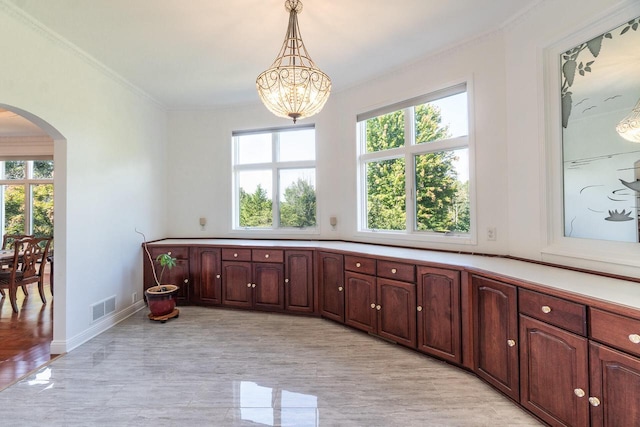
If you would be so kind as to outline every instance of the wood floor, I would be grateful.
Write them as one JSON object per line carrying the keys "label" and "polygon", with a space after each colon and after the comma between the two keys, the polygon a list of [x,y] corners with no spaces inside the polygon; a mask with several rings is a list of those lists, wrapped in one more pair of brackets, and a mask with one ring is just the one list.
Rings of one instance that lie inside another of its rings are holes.
{"label": "wood floor", "polygon": [[18,292],[17,301],[20,313],[14,313],[7,295],[0,300],[0,391],[12,384],[30,372],[48,362],[51,358],[50,351],[53,329],[53,301],[48,284],[49,280],[45,277],[45,294],[47,298],[47,303],[43,305],[38,293],[37,284],[31,284],[27,289],[30,295],[26,298],[20,288]]}

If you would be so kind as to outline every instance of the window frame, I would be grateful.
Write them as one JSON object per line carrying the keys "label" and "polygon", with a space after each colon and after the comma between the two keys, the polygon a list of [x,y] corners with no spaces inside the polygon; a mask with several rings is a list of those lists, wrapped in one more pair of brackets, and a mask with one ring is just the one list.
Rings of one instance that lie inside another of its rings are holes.
{"label": "window frame", "polygon": [[[24,234],[33,234],[34,221],[33,214],[33,194],[34,186],[41,185],[54,185],[54,178],[33,178],[34,171],[34,167],[33,163],[39,161],[54,161],[50,158],[30,158],[28,159],[0,158],[0,195],[0,230],[3,235],[7,233],[5,226],[5,203],[4,186],[10,185],[15,186],[24,186]],[[20,179],[3,179],[5,172],[6,161],[21,161],[25,162],[25,177]]]}
{"label": "window frame", "polygon": [[[317,174],[317,150],[315,128],[314,124],[281,127],[232,132],[232,208],[231,231],[235,233],[302,234],[316,234],[318,230],[318,216],[317,195],[318,191]],[[314,188],[316,196],[315,226],[301,227],[286,227],[280,226],[280,171],[292,169],[313,169],[314,175]],[[249,171],[271,171],[272,227],[246,227],[240,225],[240,216],[239,177],[240,173]],[[312,129],[314,133],[314,160],[298,160],[280,161],[278,157],[280,137],[282,133],[299,131]],[[252,134],[271,134],[271,162],[239,164],[239,137]]]}
{"label": "window frame", "polygon": [[[376,237],[464,244],[476,244],[475,207],[475,187],[473,171],[473,141],[472,86],[469,80],[427,94],[382,107],[357,115],[356,129],[358,146],[357,162],[358,166],[358,191],[357,234],[361,236]],[[460,149],[468,149],[469,199],[470,223],[468,232],[441,232],[417,229],[415,162],[416,156],[445,151],[454,151]],[[406,217],[404,230],[368,229],[367,192],[367,165],[372,162],[392,159],[403,158],[405,165],[405,196],[406,200],[405,211]],[[467,93],[467,135],[421,143],[415,143],[415,107],[460,93]],[[404,126],[405,141],[403,146],[375,152],[366,152],[366,120],[403,110],[405,115]]]}

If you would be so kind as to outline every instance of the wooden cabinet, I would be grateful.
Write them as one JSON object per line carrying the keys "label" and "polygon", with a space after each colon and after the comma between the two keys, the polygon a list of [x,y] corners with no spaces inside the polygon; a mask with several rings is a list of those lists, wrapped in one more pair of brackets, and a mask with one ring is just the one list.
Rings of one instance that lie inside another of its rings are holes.
{"label": "wooden cabinet", "polygon": [[589,406],[588,402],[589,388],[588,355],[588,343],[586,338],[524,315],[520,315],[520,339],[521,405],[552,426],[587,426],[589,422]]}
{"label": "wooden cabinet", "polygon": [[443,359],[458,364],[462,363],[461,330],[461,318],[460,295],[461,291],[459,271],[425,267],[418,267],[417,294],[417,346],[420,351]]}
{"label": "wooden cabinet", "polygon": [[284,299],[285,303],[285,311],[297,313],[311,313],[315,312],[315,305],[313,279],[313,255],[312,251],[300,250],[285,250],[284,254],[285,266],[285,295]]}
{"label": "wooden cabinet", "polygon": [[[360,273],[352,271],[345,271],[345,324],[410,347],[416,348],[416,297],[415,284]],[[359,269],[366,265],[365,271],[374,271],[367,259],[363,258],[347,264],[348,268]]]}
{"label": "wooden cabinet", "polygon": [[[148,248],[153,260],[153,266],[157,274],[161,284],[172,284],[177,285],[179,289],[176,295],[176,301],[179,305],[183,305],[189,302],[191,291],[190,277],[189,248],[181,246],[172,247],[168,246],[149,246]],[[158,255],[170,252],[172,257],[176,258],[176,266],[171,269],[165,269],[163,273],[162,268],[156,260]],[[156,285],[152,270],[147,258],[145,258],[144,269],[144,290],[150,287]],[[163,276],[160,277],[161,271]]]}
{"label": "wooden cabinet", "polygon": [[345,318],[344,277],[344,260],[343,255],[319,251],[316,256],[318,269],[317,274],[318,278],[317,282],[319,289],[320,306],[319,308],[322,316],[339,322],[344,322]]}
{"label": "wooden cabinet", "polygon": [[518,321],[517,304],[517,287],[480,276],[472,275],[473,306],[472,311],[473,320],[474,362],[476,374],[514,400],[519,401]]}
{"label": "wooden cabinet", "polygon": [[637,426],[640,421],[640,359],[591,341],[589,350],[591,389],[588,399],[591,407],[591,425],[594,427]]}
{"label": "wooden cabinet", "polygon": [[251,249],[240,249],[234,250],[222,249],[222,304],[227,306],[243,308],[254,308],[264,310],[284,310],[284,267],[282,263],[283,255],[281,250],[259,251],[258,259],[264,259],[266,262],[251,262],[250,259],[255,259],[252,254]]}
{"label": "wooden cabinet", "polygon": [[191,302],[202,305],[218,305],[222,304],[222,278],[221,249],[217,248],[199,247],[191,248],[190,261],[191,274],[193,285],[193,292]]}

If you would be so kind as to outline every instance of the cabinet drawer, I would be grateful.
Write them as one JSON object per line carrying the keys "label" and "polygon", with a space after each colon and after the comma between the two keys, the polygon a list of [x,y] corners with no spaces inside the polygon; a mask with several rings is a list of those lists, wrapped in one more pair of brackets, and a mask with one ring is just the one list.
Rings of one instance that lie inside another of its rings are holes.
{"label": "cabinet drawer", "polygon": [[373,259],[356,256],[350,256],[346,255],[344,259],[344,264],[345,270],[357,272],[365,274],[374,275],[376,274],[376,261]]}
{"label": "cabinet drawer", "polygon": [[610,345],[618,348],[638,356],[640,356],[640,320],[630,318],[618,315],[597,309],[590,308],[590,332],[593,339]]}
{"label": "cabinet drawer", "polygon": [[187,259],[189,252],[189,247],[160,246],[156,246],[154,247],[150,246],[149,249],[152,256],[155,259],[158,255],[163,254],[170,252],[171,256],[177,259]]}
{"label": "cabinet drawer", "polygon": [[225,260],[247,261],[251,261],[251,249],[238,249],[222,248],[222,259]]}
{"label": "cabinet drawer", "polygon": [[407,282],[415,282],[415,266],[413,265],[389,261],[377,261],[377,276]]}
{"label": "cabinet drawer", "polygon": [[282,263],[284,259],[283,250],[265,249],[253,249],[252,254],[252,260],[258,262],[267,262]]}
{"label": "cabinet drawer", "polygon": [[519,296],[519,311],[523,314],[586,337],[587,332],[586,325],[586,306],[544,294],[524,289],[520,289]]}

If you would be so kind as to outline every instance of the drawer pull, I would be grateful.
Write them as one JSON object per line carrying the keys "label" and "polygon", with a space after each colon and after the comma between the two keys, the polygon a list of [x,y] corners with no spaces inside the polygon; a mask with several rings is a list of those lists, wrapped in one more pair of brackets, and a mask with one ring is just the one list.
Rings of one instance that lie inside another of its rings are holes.
{"label": "drawer pull", "polygon": [[268,259],[269,258],[269,254],[265,254],[265,258]]}
{"label": "drawer pull", "polygon": [[377,305],[376,308],[378,311],[381,309],[381,305]]}
{"label": "drawer pull", "polygon": [[541,311],[546,314],[550,313],[552,311],[551,307],[545,305],[541,307]]}
{"label": "drawer pull", "polygon": [[589,397],[589,399],[588,400],[591,405],[595,407],[599,406],[601,402],[600,401],[597,397]]}
{"label": "drawer pull", "polygon": [[510,338],[507,342],[508,346],[510,347],[514,347],[516,344],[515,340],[511,339]]}
{"label": "drawer pull", "polygon": [[376,308],[376,304],[374,303],[373,303],[370,305],[372,309],[375,309]]}
{"label": "drawer pull", "polygon": [[397,269],[396,268],[392,268],[391,271],[392,274],[396,274],[397,273]]}
{"label": "drawer pull", "polygon": [[358,262],[354,265],[359,268],[360,266],[361,268],[361,263]]}
{"label": "drawer pull", "polygon": [[339,288],[338,286],[338,291],[341,292],[343,291],[343,287],[341,285]]}
{"label": "drawer pull", "polygon": [[421,312],[423,310],[422,306],[418,306],[417,309],[418,312]]}
{"label": "drawer pull", "polygon": [[239,257],[238,256],[238,253],[234,253],[233,256],[235,258]]}
{"label": "drawer pull", "polygon": [[584,390],[580,388],[576,388],[575,390],[574,388],[574,393],[577,397],[581,398],[585,396],[585,394]]}
{"label": "drawer pull", "polygon": [[629,337],[628,337],[631,342],[635,344],[640,344],[640,335],[636,334],[630,334]]}

